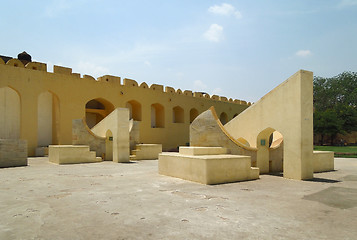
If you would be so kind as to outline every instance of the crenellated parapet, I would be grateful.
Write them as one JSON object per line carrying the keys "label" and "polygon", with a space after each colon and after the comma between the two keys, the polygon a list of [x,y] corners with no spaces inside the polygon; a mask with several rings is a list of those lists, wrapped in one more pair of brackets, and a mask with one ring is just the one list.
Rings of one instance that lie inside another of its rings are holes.
{"label": "crenellated parapet", "polygon": [[[61,66],[53,65],[53,73],[58,74],[65,75],[81,79],[100,83],[105,84],[112,84],[130,88],[135,87],[145,89],[149,91],[155,91],[169,94],[173,94],[190,97],[217,101],[231,103],[241,105],[246,105],[250,106],[252,103],[241,100],[229,98],[223,96],[213,95],[210,96],[208,93],[200,92],[193,92],[190,90],[186,90],[176,89],[169,86],[165,86],[157,84],[152,84],[149,86],[145,81],[140,84],[136,81],[125,77],[121,83],[121,77],[108,75],[101,76],[96,79],[92,76],[86,74],[81,77],[81,73],[73,73],[71,68]],[[47,72],[47,64],[38,62],[29,62],[25,65],[19,59],[0,56],[0,64],[15,67],[23,68],[31,70]]]}

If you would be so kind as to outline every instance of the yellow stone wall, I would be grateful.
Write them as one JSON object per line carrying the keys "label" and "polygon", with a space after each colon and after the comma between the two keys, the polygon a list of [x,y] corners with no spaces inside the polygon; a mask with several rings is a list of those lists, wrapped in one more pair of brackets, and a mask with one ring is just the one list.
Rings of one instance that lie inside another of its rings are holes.
{"label": "yellow stone wall", "polygon": [[[20,138],[27,140],[29,156],[33,156],[41,138],[52,137],[52,144],[72,144],[72,120],[86,118],[86,113],[93,116],[106,115],[112,110],[118,107],[128,107],[128,102],[135,108],[131,114],[135,118],[140,118],[140,139],[142,143],[162,143],[164,151],[185,144],[189,142],[189,126],[194,116],[189,114],[199,114],[211,107],[215,107],[218,116],[227,117],[228,121],[248,107],[251,104],[244,101],[229,99],[215,95],[211,96],[207,94],[182,90],[155,84],[149,85],[144,82],[140,84],[133,80],[127,78],[122,81],[120,77],[106,75],[95,79],[88,75],[81,76],[77,73],[72,73],[72,69],[58,66],[54,66],[54,72],[47,72],[47,67],[45,63],[30,62],[25,66],[17,59],[12,59],[5,63],[0,60],[0,89],[7,87],[13,90],[20,99],[19,103],[11,103],[15,109],[20,109],[20,119],[13,119],[16,114],[7,117],[7,121],[14,122],[19,121]],[[46,109],[51,109],[52,118],[47,116],[41,106],[45,106],[42,96],[46,91],[52,95],[52,109],[47,104]],[[110,107],[105,110],[98,110],[86,109],[86,104],[94,98],[105,105]],[[156,128],[152,128],[152,107],[158,107],[155,112],[160,112],[160,121]],[[46,131],[50,125],[53,131],[40,137],[39,133]],[[38,116],[46,116],[48,122],[44,123]],[[6,99],[1,94],[0,99]],[[6,128],[2,124],[1,129]]]}

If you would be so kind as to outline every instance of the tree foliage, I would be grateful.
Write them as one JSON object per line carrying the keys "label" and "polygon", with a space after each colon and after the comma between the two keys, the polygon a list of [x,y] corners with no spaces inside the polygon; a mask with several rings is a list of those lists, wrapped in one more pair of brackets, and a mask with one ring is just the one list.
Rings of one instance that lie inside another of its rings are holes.
{"label": "tree foliage", "polygon": [[353,131],[357,131],[357,72],[344,72],[332,78],[314,77],[314,134],[321,134],[322,138],[326,135],[331,136],[333,140],[338,133],[343,134],[349,133]]}

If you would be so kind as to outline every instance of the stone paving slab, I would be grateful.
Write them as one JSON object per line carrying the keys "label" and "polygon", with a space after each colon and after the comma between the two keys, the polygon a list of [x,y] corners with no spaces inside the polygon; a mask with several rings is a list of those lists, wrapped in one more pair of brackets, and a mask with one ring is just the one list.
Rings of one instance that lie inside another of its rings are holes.
{"label": "stone paving slab", "polygon": [[[357,159],[335,159],[335,171],[316,174],[314,181],[301,181],[285,179],[277,175],[262,175],[259,180],[209,186],[157,174],[157,160],[152,160],[129,163],[103,162],[99,163],[68,165],[57,165],[49,163],[47,158],[30,158],[28,167],[6,168],[0,170],[0,239],[356,239],[357,233],[356,221],[357,217],[356,196],[357,186],[353,176],[357,175]],[[324,199],[332,200],[326,203]]]}

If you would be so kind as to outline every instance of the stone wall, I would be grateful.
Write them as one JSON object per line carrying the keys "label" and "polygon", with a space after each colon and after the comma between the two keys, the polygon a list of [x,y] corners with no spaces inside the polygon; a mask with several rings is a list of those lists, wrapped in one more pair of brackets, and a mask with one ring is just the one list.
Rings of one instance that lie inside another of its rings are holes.
{"label": "stone wall", "polygon": [[75,145],[87,145],[89,146],[91,151],[95,151],[96,152],[96,156],[101,157],[102,157],[104,153],[105,155],[106,149],[105,137],[102,137],[96,136],[90,132],[90,131],[82,119],[76,119],[72,121],[72,144]]}
{"label": "stone wall", "polygon": [[14,139],[0,139],[0,168],[5,167],[27,166],[27,142],[26,140]]}

